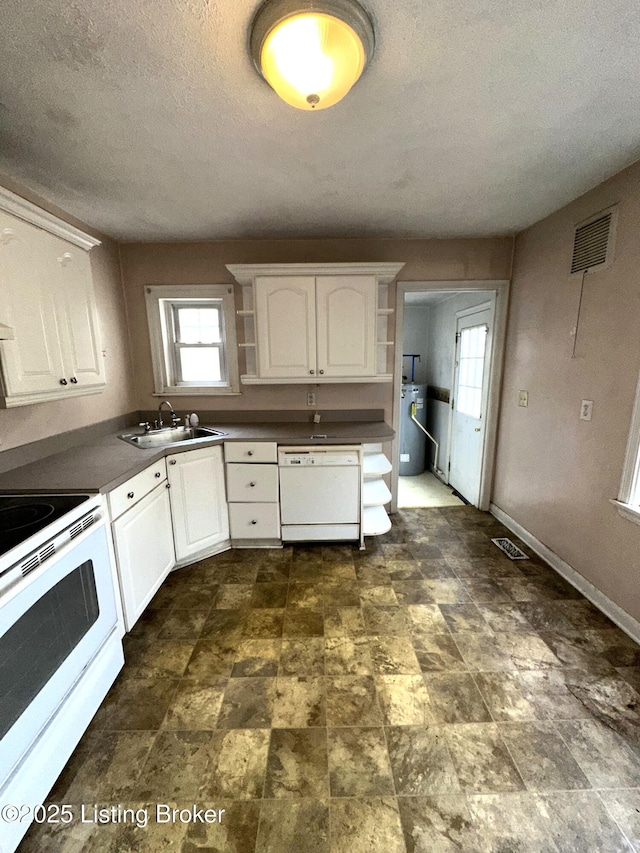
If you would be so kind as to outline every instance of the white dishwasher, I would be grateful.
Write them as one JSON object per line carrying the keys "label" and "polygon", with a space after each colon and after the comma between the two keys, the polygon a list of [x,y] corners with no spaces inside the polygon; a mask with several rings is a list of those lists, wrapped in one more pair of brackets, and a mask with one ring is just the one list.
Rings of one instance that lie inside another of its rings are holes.
{"label": "white dishwasher", "polygon": [[282,541],[331,541],[360,539],[361,495],[361,469],[362,455],[361,446],[346,446],[278,447]]}

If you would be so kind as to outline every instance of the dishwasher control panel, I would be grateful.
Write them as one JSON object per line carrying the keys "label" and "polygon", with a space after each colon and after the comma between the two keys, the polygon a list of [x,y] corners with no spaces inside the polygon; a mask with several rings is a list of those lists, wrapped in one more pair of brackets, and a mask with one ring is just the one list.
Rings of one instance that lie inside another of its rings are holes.
{"label": "dishwasher control panel", "polygon": [[280,467],[301,467],[356,466],[360,464],[359,450],[328,448],[324,449],[316,448],[305,450],[298,448],[280,448],[278,454],[278,463]]}

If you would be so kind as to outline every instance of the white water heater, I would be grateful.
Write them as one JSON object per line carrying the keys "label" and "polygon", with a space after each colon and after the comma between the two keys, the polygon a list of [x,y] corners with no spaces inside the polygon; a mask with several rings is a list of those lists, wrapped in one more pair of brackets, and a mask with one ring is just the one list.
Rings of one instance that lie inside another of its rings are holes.
{"label": "white water heater", "polygon": [[426,435],[411,418],[413,404],[415,404],[415,418],[426,428],[426,394],[427,386],[423,384],[408,383],[402,385],[401,396],[400,445],[400,453],[399,476],[414,476],[424,472],[426,465]]}

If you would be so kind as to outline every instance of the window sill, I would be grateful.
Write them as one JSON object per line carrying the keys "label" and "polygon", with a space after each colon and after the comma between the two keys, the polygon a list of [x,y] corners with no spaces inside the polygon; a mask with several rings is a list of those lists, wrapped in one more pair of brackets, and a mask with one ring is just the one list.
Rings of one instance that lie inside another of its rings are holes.
{"label": "window sill", "polygon": [[229,396],[240,396],[242,392],[231,388],[223,388],[212,386],[210,387],[197,387],[191,388],[175,387],[171,387],[161,392],[153,392],[152,396],[165,398],[171,396],[220,396],[224,395]]}
{"label": "window sill", "polygon": [[615,499],[611,499],[610,502],[617,507],[619,515],[637,524],[640,524],[640,507],[635,507],[631,505]]}

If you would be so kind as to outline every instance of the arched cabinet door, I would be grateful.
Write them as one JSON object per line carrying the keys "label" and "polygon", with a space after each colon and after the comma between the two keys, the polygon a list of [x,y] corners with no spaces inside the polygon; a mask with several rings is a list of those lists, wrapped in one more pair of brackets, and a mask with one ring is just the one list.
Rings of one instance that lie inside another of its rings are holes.
{"label": "arched cabinet door", "polygon": [[0,331],[8,329],[11,334],[0,334],[0,357],[3,403],[7,408],[101,392],[106,384],[104,363],[89,252],[99,241],[0,188]]}
{"label": "arched cabinet door", "polygon": [[63,346],[63,362],[71,386],[78,390],[85,388],[103,388],[106,383],[104,360],[102,353],[97,309],[92,280],[90,253],[53,235],[45,235],[47,240],[48,266],[54,291],[56,295],[56,307]]}
{"label": "arched cabinet door", "polygon": [[311,276],[265,276],[256,278],[255,287],[257,348],[258,354],[258,369],[260,378],[308,378],[311,382],[315,381],[316,371],[315,292],[315,278]]}
{"label": "arched cabinet door", "polygon": [[317,276],[316,282],[317,366],[320,377],[373,377],[376,372],[376,294],[377,285],[375,277],[368,275],[341,275],[337,276]]}
{"label": "arched cabinet door", "polygon": [[20,400],[40,393],[59,394],[61,390],[60,382],[65,376],[62,358],[62,345],[56,311],[55,292],[47,275],[46,241],[44,233],[33,226],[0,211],[0,292],[2,296],[2,321],[13,330],[13,339],[1,342],[3,383],[7,406],[19,404]]}

